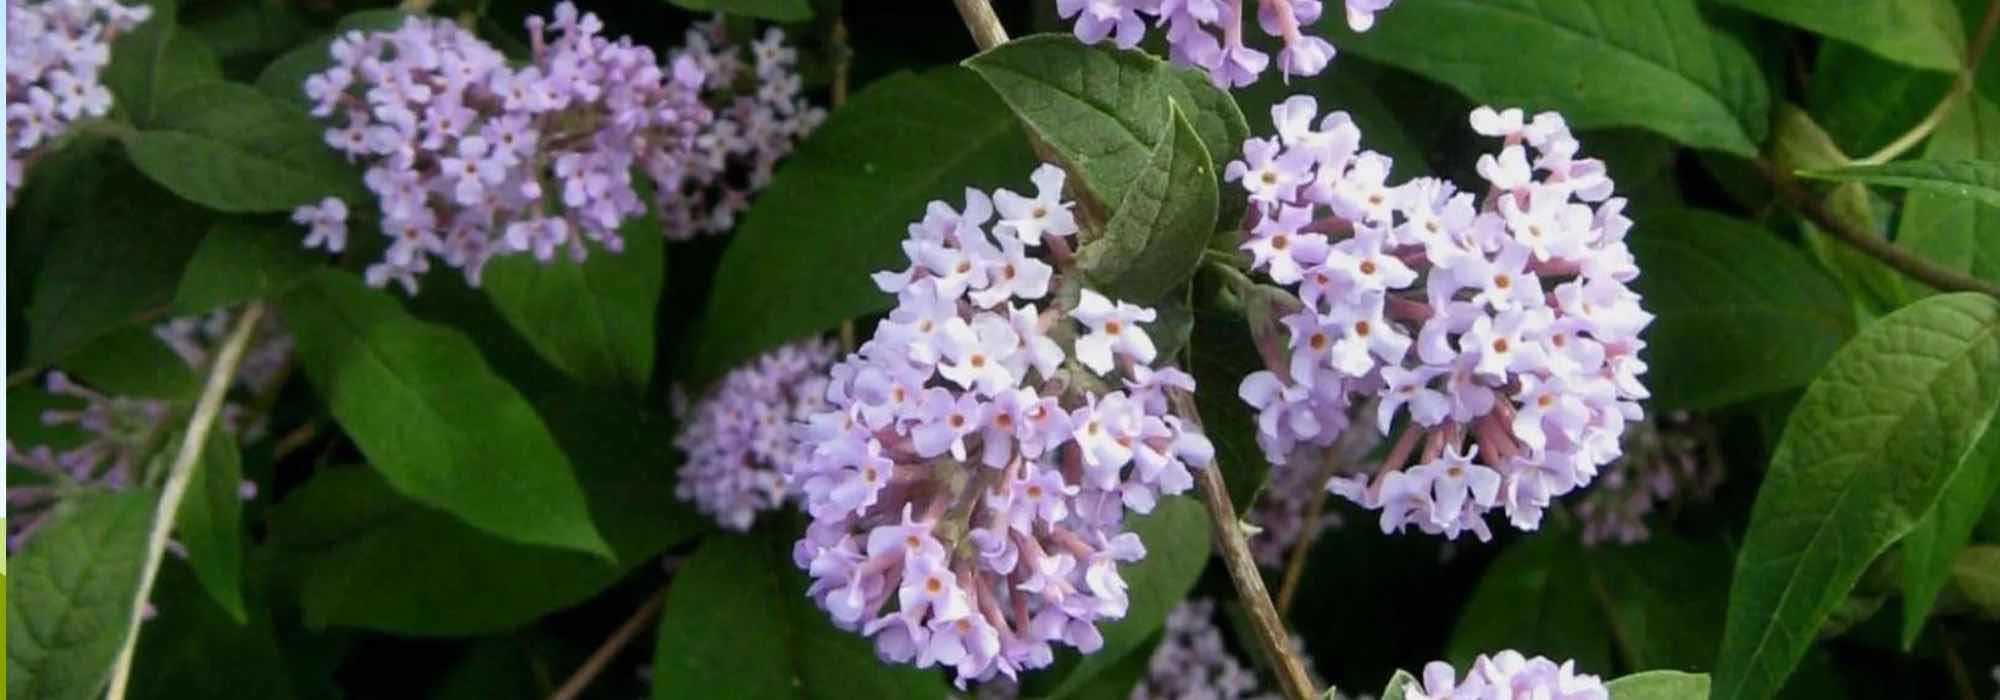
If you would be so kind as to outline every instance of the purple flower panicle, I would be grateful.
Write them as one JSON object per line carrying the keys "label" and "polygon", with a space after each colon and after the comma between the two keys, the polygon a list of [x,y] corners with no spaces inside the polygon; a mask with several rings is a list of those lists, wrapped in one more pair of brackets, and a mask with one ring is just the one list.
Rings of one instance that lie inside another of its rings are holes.
{"label": "purple flower panicle", "polygon": [[1384,436],[1400,418],[1403,428],[1376,471],[1338,476],[1327,484],[1334,493],[1379,512],[1385,533],[1409,526],[1454,538],[1463,531],[1490,538],[1484,514],[1502,508],[1516,528],[1534,530],[1550,501],[1590,482],[1600,467],[1618,457],[1625,424],[1642,418],[1642,330],[1652,319],[1626,284],[1639,273],[1623,239],[1631,225],[1601,161],[1577,157],[1578,144],[1559,115],[1478,109],[1471,115],[1474,131],[1503,140],[1501,151],[1479,158],[1484,192],[1462,192],[1449,182],[1426,177],[1391,185],[1389,158],[1360,148],[1360,132],[1344,112],[1319,116],[1313,98],[1298,95],[1272,108],[1279,135],[1245,141],[1242,159],[1228,163],[1224,177],[1240,183],[1253,203],[1245,244],[1254,268],[1297,293],[1279,292],[1257,341],[1269,368],[1244,378],[1238,394],[1259,413],[1259,440],[1269,460],[1285,468],[1299,449],[1327,446],[1346,429],[1351,408],[1373,402],[1365,421]]}

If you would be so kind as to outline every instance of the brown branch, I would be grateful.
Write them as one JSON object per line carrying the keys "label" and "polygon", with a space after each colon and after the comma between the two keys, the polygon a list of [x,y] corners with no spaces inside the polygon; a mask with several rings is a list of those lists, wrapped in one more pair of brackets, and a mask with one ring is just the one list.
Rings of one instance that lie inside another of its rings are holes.
{"label": "brown branch", "polygon": [[572,700],[580,695],[583,691],[623,649],[661,610],[667,588],[664,586],[656,592],[601,644],[599,648],[550,696],[550,700]]}
{"label": "brown branch", "polygon": [[1806,190],[1790,173],[1779,170],[1768,161],[1760,159],[1753,164],[1771,185],[1779,201],[1823,231],[1905,275],[1938,290],[1947,292],[1970,291],[2000,297],[2000,286],[1945,267],[1901,248],[1870,230],[1862,228],[1834,213],[1823,200]]}
{"label": "brown branch", "polygon": [[[1273,603],[1249,547],[1221,474],[1219,464],[1212,463],[1204,468],[1196,469],[1196,487],[1209,514],[1212,534],[1243,606],[1286,697],[1292,700],[1311,700],[1318,695],[1302,662],[1292,650],[1284,623]],[[1176,391],[1174,401],[1177,411],[1191,422],[1198,423],[1198,414],[1188,394]]]}

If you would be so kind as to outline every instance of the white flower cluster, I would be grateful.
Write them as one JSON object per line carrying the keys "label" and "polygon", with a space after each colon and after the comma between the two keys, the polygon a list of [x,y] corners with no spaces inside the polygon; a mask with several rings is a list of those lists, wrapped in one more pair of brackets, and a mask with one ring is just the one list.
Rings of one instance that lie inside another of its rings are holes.
{"label": "white flower cluster", "polygon": [[1277,332],[1259,334],[1269,369],[1246,377],[1238,393],[1259,412],[1259,440],[1272,463],[1283,465],[1300,445],[1327,445],[1346,427],[1346,412],[1362,398],[1376,398],[1375,428],[1386,435],[1398,415],[1410,415],[1378,473],[1337,477],[1328,485],[1335,493],[1380,512],[1385,533],[1411,524],[1428,533],[1490,535],[1482,516],[1501,507],[1516,527],[1534,530],[1550,500],[1590,482],[1600,465],[1618,457],[1625,423],[1642,417],[1641,331],[1652,319],[1626,284],[1639,273],[1623,239],[1631,225],[1601,161],[1577,157],[1578,144],[1559,115],[1479,108],[1471,117],[1475,132],[1503,140],[1502,150],[1479,159],[1483,196],[1429,177],[1391,186],[1389,158],[1360,148],[1361,133],[1344,112],[1319,117],[1314,99],[1298,95],[1273,108],[1278,137],[1245,141],[1243,159],[1228,164],[1225,177],[1242,183],[1256,209],[1245,248],[1273,282],[1295,286],[1294,309],[1280,317],[1286,348],[1275,347]]}
{"label": "white flower cluster", "polygon": [[836,355],[836,347],[826,340],[808,340],[780,347],[725,375],[708,395],[690,407],[682,400],[676,400],[676,414],[682,425],[674,444],[687,455],[678,473],[677,496],[695,504],[698,510],[715,518],[723,529],[747,531],[759,512],[782,506],[787,492],[782,469],[810,458],[806,446],[799,442],[794,426],[827,409],[824,399],[827,369]]}
{"label": "white flower cluster", "polygon": [[1037,197],[969,190],[963,212],[934,201],[904,244],[911,268],[876,275],[876,283],[899,301],[865,345],[833,368],[826,395],[833,407],[802,428],[813,453],[791,476],[813,521],[795,550],[795,561],[815,579],[809,593],[839,626],[872,636],[884,660],[954,669],[961,685],[1049,665],[1056,642],[1090,653],[1102,645],[1098,622],[1124,617],[1129,601],[1119,566],[1145,557],[1143,542],[1120,525],[1127,509],[1149,513],[1160,497],[1192,487],[1191,469],[1209,464],[1214,450],[1206,438],[1169,411],[1169,392],[1194,390],[1193,378],[1178,370],[1149,367],[1158,352],[1142,326],[1155,312],[1080,289],[1074,302],[1059,298],[1068,275],[1029,253],[1043,247],[1059,267],[1070,264],[1068,237],[1078,229],[1062,198],[1063,171],[1047,164],[1034,173]]}
{"label": "white flower cluster", "polygon": [[151,8],[144,5],[125,5],[113,0],[8,0],[6,7],[6,133],[7,147],[6,182],[8,207],[12,206],[15,191],[24,181],[27,169],[78,121],[108,115],[114,96],[101,81],[101,72],[111,59],[111,43],[119,34],[131,30],[151,16]]}
{"label": "white flower cluster", "polygon": [[1519,698],[1531,698],[1551,700],[1609,700],[1608,691],[1597,676],[1575,672],[1574,661],[1565,661],[1559,665],[1546,657],[1527,658],[1512,649],[1495,654],[1479,656],[1463,679],[1458,678],[1450,664],[1436,660],[1425,666],[1420,687],[1415,683],[1404,691],[1407,700],[1509,700]]}

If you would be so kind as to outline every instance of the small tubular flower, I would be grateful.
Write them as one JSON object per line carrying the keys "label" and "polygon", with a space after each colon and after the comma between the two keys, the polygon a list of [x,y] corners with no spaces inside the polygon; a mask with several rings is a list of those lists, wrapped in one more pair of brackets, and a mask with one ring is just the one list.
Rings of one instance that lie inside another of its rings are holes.
{"label": "small tubular flower", "polygon": [[[1218,88],[1242,87],[1256,82],[1272,61],[1272,56],[1246,45],[1243,30],[1251,0],[1057,0],[1058,14],[1065,19],[1074,18],[1074,35],[1087,45],[1108,41],[1121,49],[1133,49],[1145,36],[1147,19],[1165,27],[1170,59],[1176,64],[1204,70]],[[1337,49],[1322,38],[1304,32],[1321,18],[1323,0],[1255,0],[1255,22],[1262,31],[1282,42],[1275,61],[1284,77],[1317,75],[1333,60]],[[1373,26],[1375,14],[1387,8],[1395,0],[1344,0],[1347,23],[1355,32],[1366,31]]]}
{"label": "small tubular flower", "polygon": [[826,370],[837,353],[832,343],[822,340],[808,340],[780,347],[725,375],[709,393],[692,404],[677,394],[674,409],[682,427],[674,443],[686,456],[678,471],[677,496],[694,504],[700,512],[715,518],[721,528],[746,532],[760,512],[782,506],[786,497],[784,469],[808,457],[793,426],[825,410]]}
{"label": "small tubular flower", "polygon": [[[389,242],[383,259],[367,268],[365,278],[376,287],[397,281],[411,294],[434,261],[456,268],[476,287],[485,264],[497,254],[528,253],[545,262],[565,248],[577,260],[587,255],[586,240],[615,253],[623,247],[617,227],[647,211],[631,175],[636,168],[656,182],[680,183],[695,153],[698,133],[714,119],[700,98],[706,76],[693,58],[684,56],[663,67],[647,47],[601,37],[602,21],[564,1],[556,5],[552,20],[531,16],[527,22],[533,51],[531,63],[517,69],[498,51],[452,21],[412,16],[394,31],[350,32],[335,39],[330,51],[336,63],[303,83],[315,115],[336,123],[325,132],[327,145],[365,166],[364,183],[376,195],[380,232]],[[312,227],[307,246],[344,247],[346,206],[334,211],[324,202],[299,208],[293,218]],[[655,194],[663,209],[682,199],[678,187],[665,187]]]}
{"label": "small tubular flower", "polygon": [[713,112],[713,121],[700,129],[688,158],[661,162],[662,167],[649,171],[661,193],[657,201],[664,232],[668,240],[683,240],[702,235],[717,235],[730,231],[755,194],[771,183],[776,165],[828,116],[825,110],[804,100],[796,50],[786,44],[783,31],[773,26],[746,47],[732,44],[720,15],[713,20],[696,23],[686,31],[684,46],[671,53],[672,61],[690,60],[699,68],[701,101]]}
{"label": "small tubular flower", "polygon": [[1387,184],[1388,158],[1359,148],[1359,133],[1344,113],[1329,114],[1310,130],[1317,106],[1311,97],[1296,96],[1272,109],[1280,138],[1246,140],[1243,159],[1230,164],[1225,175],[1240,182],[1254,205],[1246,242],[1253,266],[1298,294],[1273,305],[1257,342],[1269,368],[1244,378],[1239,393],[1259,414],[1259,440],[1270,461],[1286,469],[1298,449],[1328,446],[1343,431],[1351,406],[1376,401],[1361,419],[1386,436],[1401,418],[1401,434],[1375,473],[1338,475],[1327,486],[1335,493],[1381,513],[1385,533],[1412,525],[1429,534],[1490,536],[1483,515],[1500,508],[1517,528],[1533,530],[1552,500],[1589,483],[1600,467],[1618,457],[1626,423],[1642,417],[1642,330],[1652,319],[1626,284],[1639,273],[1623,239],[1630,226],[1599,161],[1575,158],[1577,144],[1559,116],[1547,112],[1526,121],[1518,110],[1478,109],[1471,118],[1476,131],[1503,139],[1501,154],[1479,160],[1487,185],[1483,197],[1430,177]]}
{"label": "small tubular flower", "polygon": [[1580,673],[1576,670],[1574,661],[1565,661],[1559,664],[1545,657],[1527,658],[1512,649],[1490,655],[1479,655],[1462,678],[1449,663],[1435,661],[1425,665],[1419,681],[1406,688],[1404,696],[1412,700],[1507,700],[1513,698],[1546,698],[1550,700],[1608,700],[1609,693],[1598,676]]}
{"label": "small tubular flower", "polygon": [[79,121],[107,116],[112,105],[112,93],[101,81],[101,73],[110,60],[111,44],[119,34],[132,30],[151,16],[152,9],[144,4],[126,5],[114,0],[8,0],[6,7],[6,133],[7,137],[6,188],[9,209],[28,169]]}
{"label": "small tubular flower", "polygon": [[[7,550],[13,553],[46,523],[51,509],[62,496],[84,489],[120,491],[143,480],[145,465],[172,431],[180,429],[187,404],[166,399],[107,394],[79,383],[57,369],[46,373],[45,390],[55,398],[58,406],[44,410],[40,417],[45,426],[74,434],[59,444],[17,446],[11,436],[6,445],[6,462],[28,474],[8,485]],[[265,429],[262,415],[245,424],[248,407],[237,398],[269,396],[283,379],[293,345],[292,337],[269,315],[256,328],[230,386],[234,395],[224,403],[217,417],[217,428],[248,440],[257,439]],[[231,311],[218,311],[205,316],[178,318],[155,326],[154,334],[194,370],[205,369],[215,348],[222,344],[236,317]],[[256,483],[245,480],[237,491],[244,500],[256,496]]]}
{"label": "small tubular flower", "polygon": [[[1172,367],[1150,367],[1158,351],[1145,327],[1155,312],[1063,282],[1069,275],[1070,203],[1057,200],[1064,172],[1047,164],[1034,173],[1039,198],[998,197],[1002,218],[995,224],[994,197],[969,189],[962,210],[934,201],[904,243],[909,268],[875,274],[876,284],[898,302],[861,348],[833,366],[825,389],[829,409],[808,418],[799,429],[810,455],[791,462],[790,483],[813,522],[794,550],[795,562],[815,579],[809,593],[840,627],[870,636],[885,661],[953,669],[961,686],[1049,665],[1057,643],[1090,653],[1104,643],[1097,624],[1124,616],[1130,600],[1119,567],[1146,557],[1145,544],[1121,525],[1127,511],[1149,513],[1161,498],[1193,488],[1192,470],[1210,464],[1214,447],[1191,424],[1170,412],[1169,392],[1194,390],[1194,378]],[[1048,268],[1046,283],[1016,284],[1030,262]],[[1029,249],[1048,252],[1052,265],[1024,256]],[[1060,289],[1080,289],[1072,299],[1061,298]]]}

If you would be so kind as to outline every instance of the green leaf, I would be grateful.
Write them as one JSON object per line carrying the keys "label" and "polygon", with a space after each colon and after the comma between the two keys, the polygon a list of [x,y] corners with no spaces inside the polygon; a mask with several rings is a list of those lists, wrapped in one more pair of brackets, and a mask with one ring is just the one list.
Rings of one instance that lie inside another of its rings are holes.
{"label": "green leaf", "polygon": [[1204,432],[1216,449],[1214,464],[1221,470],[1232,501],[1240,511],[1248,512],[1267,480],[1271,466],[1256,441],[1256,415],[1237,395],[1237,389],[1244,377],[1263,368],[1264,364],[1251,341],[1250,328],[1241,314],[1205,308],[1197,313],[1195,325],[1200,332],[1189,346],[1189,372],[1195,376],[1199,389],[1194,396]]}
{"label": "green leaf", "polygon": [[[196,476],[186,493],[175,528],[176,539],[186,548],[186,560],[201,584],[230,617],[240,624],[247,621],[244,599],[244,539],[241,454],[233,437],[218,429],[209,435],[196,466]],[[181,446],[177,438],[161,454],[165,456],[177,455]]]}
{"label": "green leaf", "polygon": [[1386,685],[1381,695],[1381,700],[1404,700],[1410,688],[1422,689],[1416,678],[1407,672],[1399,669],[1394,674]]}
{"label": "green leaf", "polygon": [[653,660],[653,699],[723,697],[750,700],[789,698],[942,698],[948,693],[940,672],[878,661],[869,642],[859,634],[834,628],[828,615],[805,594],[807,581],[791,560],[792,536],[768,524],[752,534],[711,536],[685,561],[667,592]]}
{"label": "green leaf", "polygon": [[607,556],[611,553],[590,518],[571,463],[527,401],[489,368],[469,339],[456,330],[413,319],[386,293],[365,288],[352,274],[322,268],[281,300],[284,315],[295,335],[299,359],[311,381],[347,434],[396,490],[413,499],[452,513],[471,525],[521,543],[567,548]]}
{"label": "green leaf", "polygon": [[1924,118],[1951,88],[1951,75],[1915,69],[1883,59],[1850,44],[1833,41],[1821,43],[1811,74],[1806,103],[1825,130],[1847,153],[1872,154],[1891,143]]}
{"label": "green leaf", "polygon": [[2000,489],[2000,432],[1989,425],[1985,435],[1952,475],[1937,503],[1902,540],[1902,594],[1904,609],[1902,644],[1906,651],[1913,649],[1933,606],[1952,574],[1952,567],[1961,550],[1970,542],[1975,528]]}
{"label": "green leaf", "polygon": [[1704,700],[1709,697],[1711,679],[1707,675],[1668,670],[1657,670],[1628,675],[1608,682],[1606,688],[1612,700]]}
{"label": "green leaf", "polygon": [[181,400],[192,400],[200,388],[200,379],[183,358],[166,345],[149,324],[141,323],[121,327],[98,338],[60,362],[62,369],[85,384],[106,394]]}
{"label": "green leaf", "polygon": [[157,316],[166,308],[186,264],[207,227],[204,212],[135,177],[112,176],[91,204],[93,211],[55,241],[39,273],[26,315],[31,333],[26,359],[30,365],[42,365],[61,360],[111,330]]}
{"label": "green leaf", "polygon": [[1835,356],[1793,410],[1760,489],[1735,572],[1724,642],[1717,661],[1718,699],[1759,700],[1773,695],[1813,640],[1820,627],[1874,559],[1908,531],[1936,503],[1943,488],[1989,424],[2000,401],[2000,301],[1971,293],[1930,297],[1871,324]]}
{"label": "green leaf", "polygon": [[1465,605],[1447,647],[1446,658],[1457,668],[1466,669],[1478,655],[1516,648],[1559,659],[1574,659],[1581,669],[1607,669],[1611,667],[1611,638],[1605,616],[1594,600],[1589,582],[1591,573],[1581,545],[1573,529],[1554,526],[1547,531],[1509,546],[1487,569]]}
{"label": "green leaf", "polygon": [[376,9],[356,12],[343,17],[335,26],[335,33],[304,43],[273,60],[258,76],[255,82],[257,89],[265,94],[301,107],[308,106],[310,102],[304,93],[303,85],[308,76],[325,70],[333,65],[330,47],[336,35],[350,31],[387,31],[400,27],[410,15],[395,9]]}
{"label": "green leaf", "polygon": [[1647,128],[1687,145],[1754,157],[1766,134],[1771,97],[1756,59],[1736,38],[1706,23],[1695,0],[1602,3],[1591,0],[1404,0],[1396,5],[1391,21],[1382,21],[1367,32],[1333,38],[1341,49],[1410,70],[1452,86],[1474,100],[1493,105],[1560,111],[1573,127],[1635,126]]}
{"label": "green leaf", "polygon": [[1966,49],[1966,36],[1956,6],[1949,0],[1901,0],[1856,2],[1852,0],[1722,0],[1726,4],[1831,38],[1855,44],[1881,57],[1920,68],[1943,71],[1956,71],[1961,66]]}
{"label": "green leaf", "polygon": [[279,700],[294,697],[286,666],[280,655],[271,613],[264,601],[252,596],[247,618],[223,610],[202,590],[198,577],[174,557],[163,560],[151,598],[156,614],[144,623],[136,648],[130,697],[134,700],[166,700],[232,697]]}
{"label": "green leaf", "polygon": [[[1983,202],[1942,192],[1916,190],[1907,195],[1898,229],[1898,244],[1949,268],[1990,280],[2000,281],[2000,211]],[[1925,153],[1926,159],[1977,158],[1990,164],[2000,160],[2000,103],[1984,93],[1972,93],[1965,97],[1930,137]]]}
{"label": "green leaf", "polygon": [[112,46],[112,62],[104,69],[103,81],[112,94],[116,109],[125,114],[133,126],[146,127],[154,123],[167,99],[181,90],[200,83],[223,80],[223,75],[219,60],[203,39],[181,30],[177,23],[177,3],[173,0],[157,0],[150,3],[152,16],[133,30],[117,38]]}
{"label": "green leaf", "polygon": [[102,692],[114,660],[126,638],[157,494],[146,489],[113,493],[88,493],[60,503],[48,523],[11,559],[12,577],[7,593],[7,696],[55,700],[95,698]]}
{"label": "green leaf", "polygon": [[307,623],[316,626],[358,627],[412,635],[476,635],[509,630],[594,596],[629,572],[698,533],[707,523],[674,496],[674,455],[662,436],[674,434],[668,422],[627,401],[590,394],[555,396],[539,406],[556,437],[574,458],[595,521],[599,523],[616,557],[615,563],[573,551],[508,542],[469,526],[458,518],[395,494],[375,471],[363,468],[326,469],[280,505],[271,529],[287,550],[302,555],[302,597]]}
{"label": "green leaf", "polygon": [[2000,545],[1980,545],[1966,548],[1955,559],[1952,572],[1954,585],[1987,619],[2000,619]]}
{"label": "green leaf", "polygon": [[1857,165],[1839,169],[1804,171],[1801,176],[1816,179],[1854,182],[1940,193],[2000,207],[2000,162],[1972,160],[1921,160],[1893,162],[1876,165]]}
{"label": "green leaf", "polygon": [[783,22],[802,22],[813,18],[813,8],[808,0],[669,0],[672,4],[691,10],[720,12],[747,17]]}
{"label": "green leaf", "polygon": [[1101,237],[1081,247],[1076,262],[1094,289],[1114,298],[1152,306],[1190,278],[1215,227],[1218,197],[1216,171],[1197,135],[1177,105],[1170,100],[1171,133],[1159,140],[1145,164],[1134,175],[1124,197],[1117,205]]}
{"label": "green leaf", "polygon": [[217,222],[203,239],[186,266],[173,298],[174,314],[195,315],[257,299],[279,296],[308,277],[311,270],[319,265],[316,256],[304,250],[301,243],[303,231],[232,219]]}
{"label": "green leaf", "polygon": [[323,143],[323,128],[304,110],[237,83],[213,82],[177,92],[161,106],[157,122],[125,139],[128,155],[140,170],[176,194],[208,208],[226,212],[283,212],[333,195],[357,199],[362,193],[358,172]]}
{"label": "green leaf", "polygon": [[1585,549],[1592,576],[1589,585],[1603,608],[1626,668],[1667,668],[1685,670],[1708,670],[1713,662],[1723,634],[1723,620],[1728,607],[1727,590],[1716,584],[1729,576],[1733,561],[1727,546],[1712,542],[1694,543],[1657,531],[1648,542],[1630,546],[1604,545]]}
{"label": "green leaf", "polygon": [[1162,497],[1153,513],[1128,518],[1126,525],[1145,543],[1146,559],[1120,569],[1129,586],[1130,604],[1125,618],[1100,625],[1105,645],[1068,670],[1057,668],[1042,672],[1062,680],[1049,697],[1066,697],[1108,670],[1155,635],[1173,608],[1188,594],[1207,563],[1210,550],[1210,528],[1207,513],[1193,497]]}
{"label": "green leaf", "polygon": [[919,74],[898,74],[870,84],[836,112],[779,168],[775,180],[755,201],[719,264],[691,374],[695,383],[704,382],[780,343],[836,328],[843,320],[887,310],[895,301],[875,288],[869,274],[906,265],[899,246],[909,222],[921,217],[928,201],[942,198],[960,206],[965,187],[1023,187],[1035,164],[1017,121],[970,70],[943,68]]}
{"label": "green leaf", "polygon": [[525,255],[500,256],[485,268],[482,283],[502,316],[549,362],[585,385],[643,390],[651,379],[655,354],[656,306],[660,298],[665,267],[663,240],[657,220],[648,215],[620,227],[626,249],[616,252],[598,250],[581,264],[562,255],[546,264]]}
{"label": "green leaf", "polygon": [[1647,331],[1649,379],[1655,405],[1669,410],[1713,408],[1807,384],[1854,330],[1852,314],[1840,288],[1799,250],[1752,223],[1696,209],[1656,211],[1627,240],[1643,272],[1635,284],[1656,319]]}
{"label": "green leaf", "polygon": [[[1066,35],[1039,35],[1007,42],[963,62],[979,74],[1035,134],[1047,143],[1073,172],[1081,173],[1082,182],[1071,183],[1090,195],[1083,205],[1113,207],[1122,203],[1159,144],[1175,126],[1169,111],[1175,102],[1186,112],[1201,144],[1208,149],[1211,163],[1231,160],[1249,131],[1233,100],[1194,74],[1172,67],[1144,53],[1083,45]],[[1224,222],[1233,224],[1241,209],[1223,209]]]}

